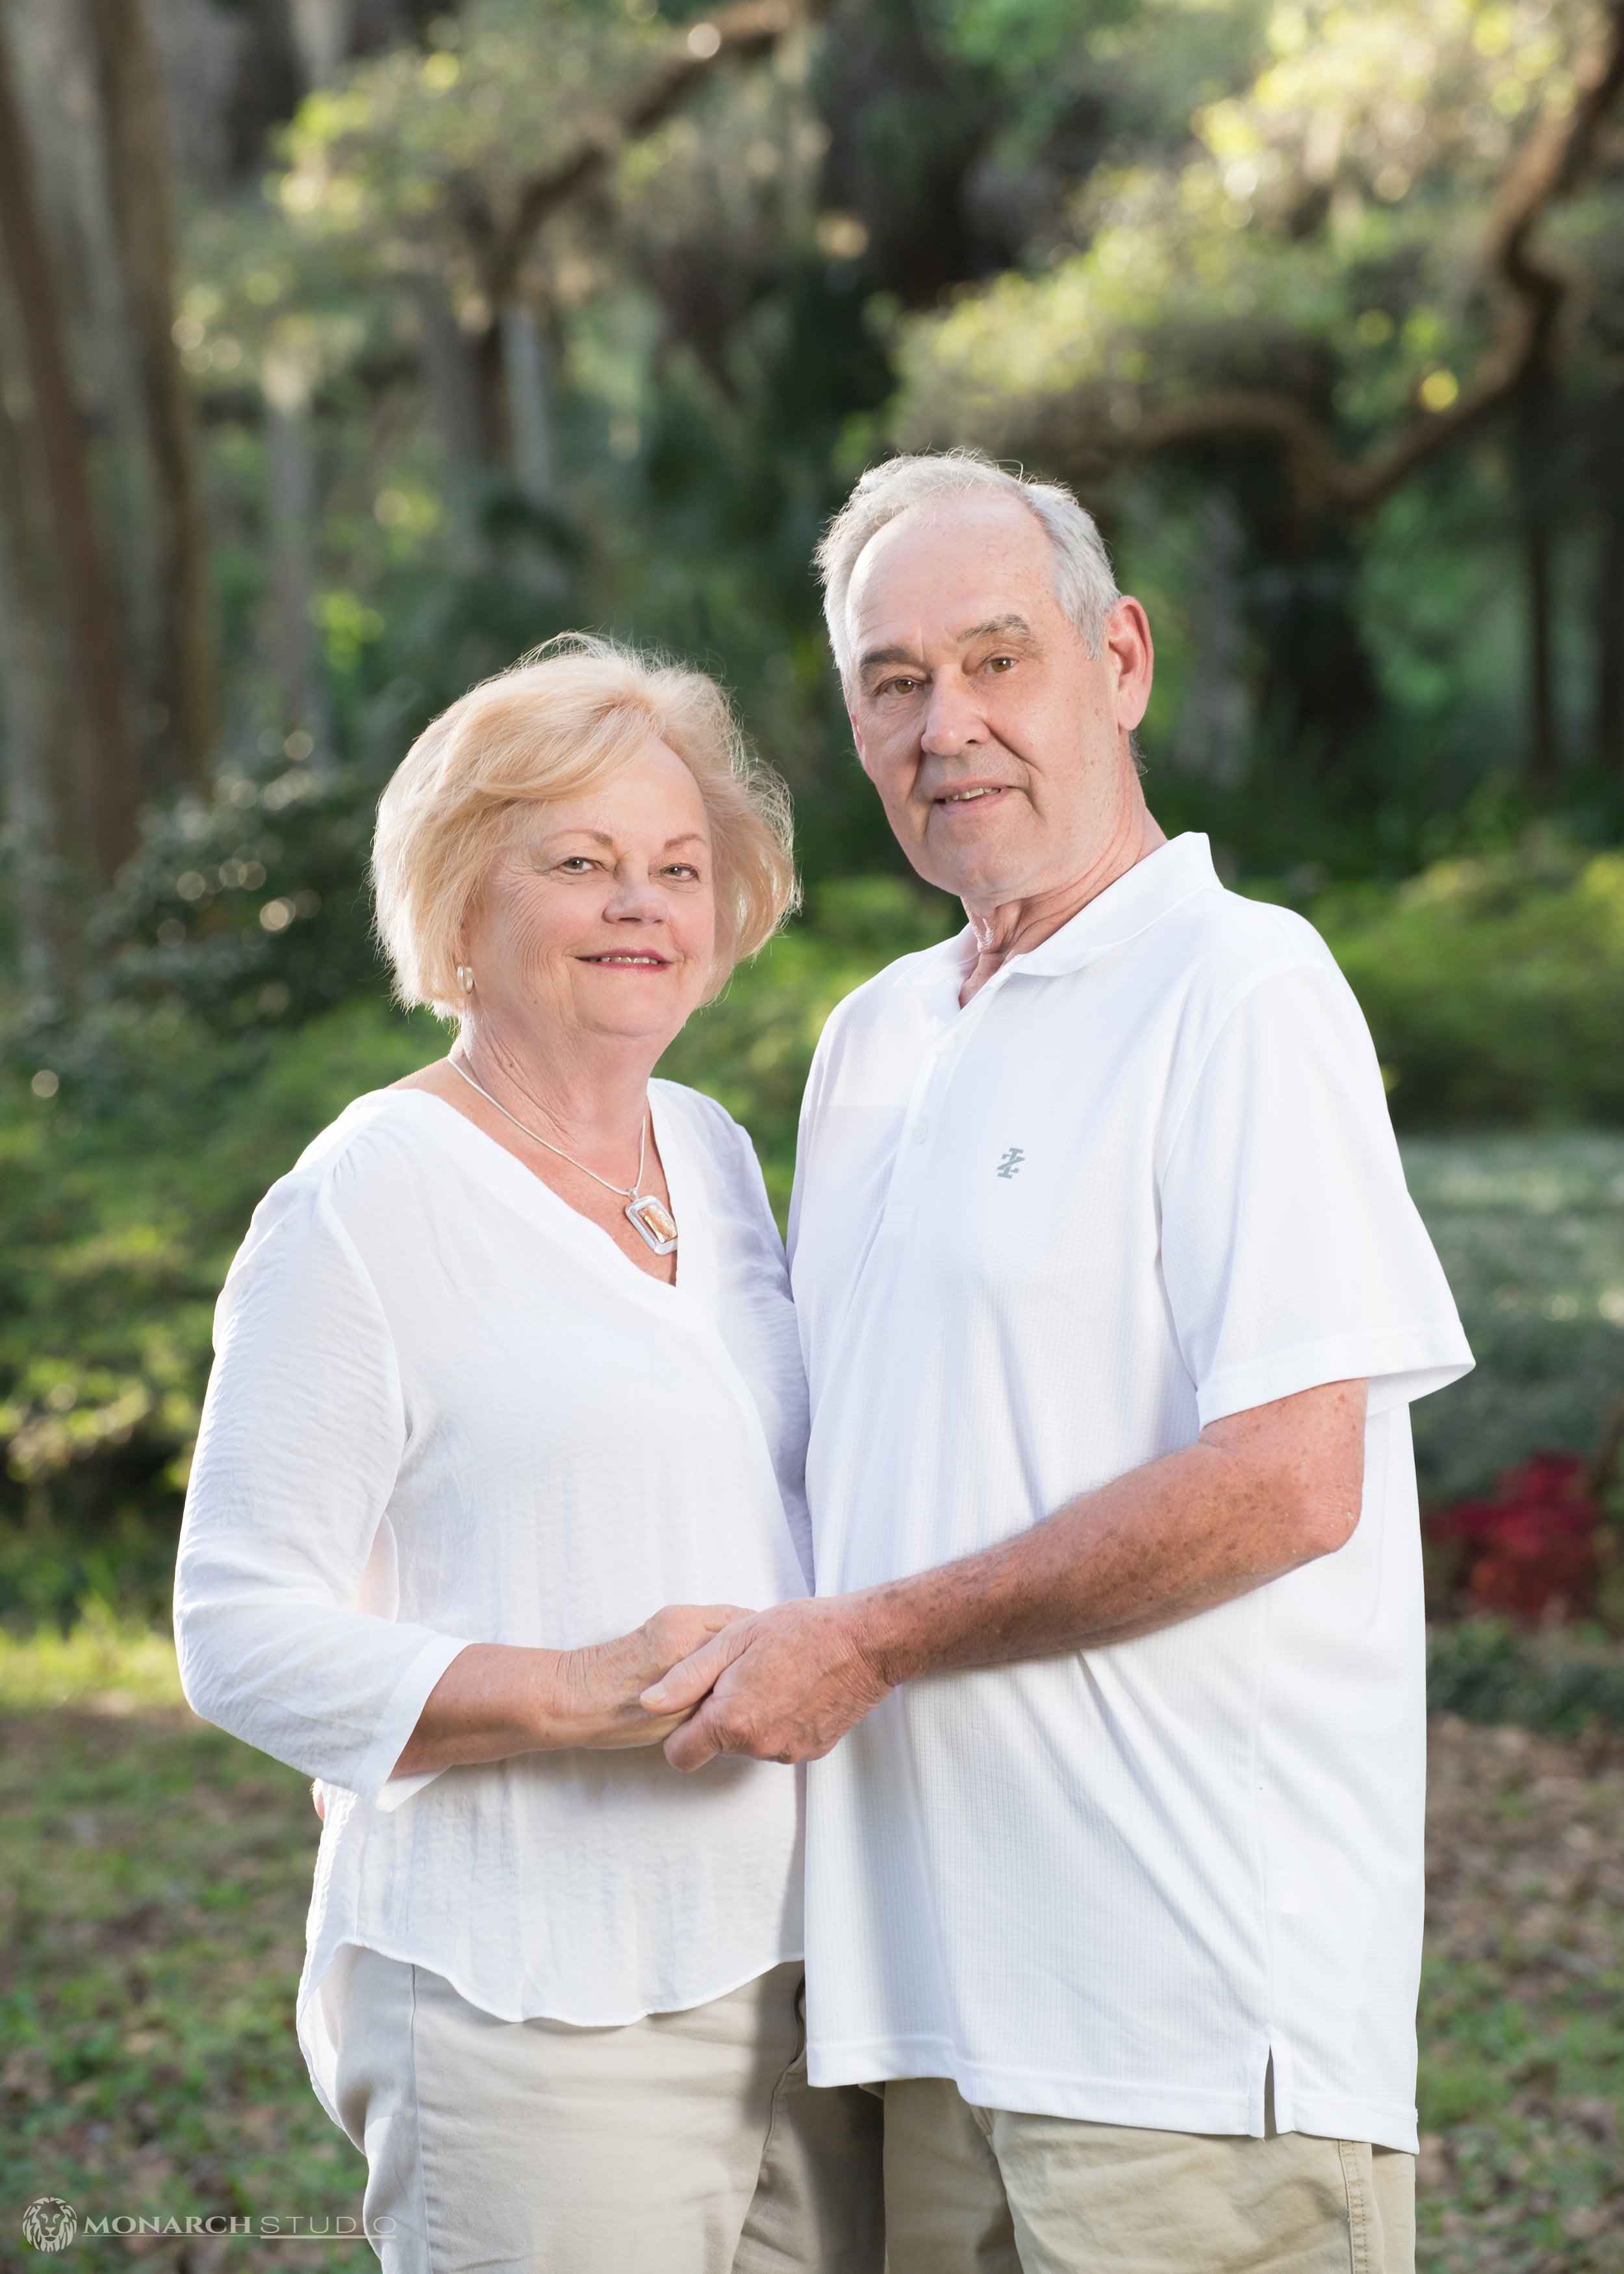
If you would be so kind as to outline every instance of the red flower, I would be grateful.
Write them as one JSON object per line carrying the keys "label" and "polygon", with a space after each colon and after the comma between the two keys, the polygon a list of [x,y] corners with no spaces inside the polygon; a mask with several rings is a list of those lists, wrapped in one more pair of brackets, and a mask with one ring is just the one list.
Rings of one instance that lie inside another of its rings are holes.
{"label": "red flower", "polygon": [[1595,1535],[1604,1512],[1583,1491],[1584,1461],[1576,1456],[1542,1452],[1501,1475],[1492,1499],[1461,1501],[1430,1523],[1432,1537],[1466,1550],[1468,1586],[1477,1608],[1536,1615],[1559,1598],[1573,1608],[1585,1607],[1598,1575]]}

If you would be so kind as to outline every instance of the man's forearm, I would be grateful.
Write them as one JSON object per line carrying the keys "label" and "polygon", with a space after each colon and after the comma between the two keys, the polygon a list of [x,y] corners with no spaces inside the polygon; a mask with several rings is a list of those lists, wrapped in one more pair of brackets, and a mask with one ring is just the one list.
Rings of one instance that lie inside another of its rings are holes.
{"label": "man's forearm", "polygon": [[668,1759],[689,1770],[724,1751],[790,1761],[820,1758],[897,1685],[932,1674],[1064,1654],[1165,1627],[1234,1597],[1343,1544],[1357,1523],[1362,1490],[1365,1382],[1327,1384],[1208,1426],[1199,1442],[1094,1490],[1008,1541],[924,1573],[843,1596],[786,1603],[731,1625],[642,1695],[645,1710],[662,1713],[698,1706],[692,1722],[665,1742]]}
{"label": "man's forearm", "polygon": [[851,1600],[860,1641],[889,1687],[929,1673],[1016,1662],[1120,1641],[1182,1620],[1247,1592],[1343,1542],[1357,1517],[1357,1491],[1342,1524],[1334,1511],[1323,1522],[1305,1521],[1301,1509],[1265,1489],[1256,1469],[1218,1443],[1199,1441],[1081,1497],[1010,1540],[910,1578],[876,1587]]}

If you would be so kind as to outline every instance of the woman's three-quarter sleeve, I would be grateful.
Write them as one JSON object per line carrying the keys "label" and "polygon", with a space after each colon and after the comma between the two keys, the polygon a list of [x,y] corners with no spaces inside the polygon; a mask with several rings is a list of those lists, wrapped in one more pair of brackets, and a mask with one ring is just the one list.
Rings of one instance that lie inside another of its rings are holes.
{"label": "woman's three-quarter sleeve", "polygon": [[407,1424],[389,1325],[362,1260],[333,1208],[327,1178],[295,1175],[268,1194],[232,1268],[215,1314],[215,1355],[189,1489],[176,1575],[176,1627],[183,1687],[198,1713],[297,1769],[375,1801],[436,1684],[465,1641],[358,1608],[364,1574],[373,1554],[407,1442]]}

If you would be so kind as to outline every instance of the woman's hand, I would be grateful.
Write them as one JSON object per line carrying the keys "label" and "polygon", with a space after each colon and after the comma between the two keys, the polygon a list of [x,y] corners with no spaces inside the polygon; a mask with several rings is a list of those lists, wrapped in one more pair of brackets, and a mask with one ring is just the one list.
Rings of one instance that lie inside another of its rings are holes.
{"label": "woman's hand", "polygon": [[559,1654],[555,1710],[561,1732],[553,1743],[600,1749],[619,1749],[659,1743],[697,1710],[698,1699],[665,1716],[651,1713],[640,1704],[640,1695],[718,1632],[751,1614],[735,1606],[673,1606],[661,1609],[635,1630],[611,1641]]}
{"label": "woman's hand", "polygon": [[432,1693],[392,1772],[395,1776],[499,1760],[526,1753],[573,1748],[613,1749],[658,1744],[688,1719],[698,1700],[688,1698],[668,1713],[651,1713],[639,1704],[640,1695],[718,1634],[749,1614],[732,1605],[666,1607],[629,1634],[580,1649],[563,1651],[502,1645],[470,1644],[460,1652]]}

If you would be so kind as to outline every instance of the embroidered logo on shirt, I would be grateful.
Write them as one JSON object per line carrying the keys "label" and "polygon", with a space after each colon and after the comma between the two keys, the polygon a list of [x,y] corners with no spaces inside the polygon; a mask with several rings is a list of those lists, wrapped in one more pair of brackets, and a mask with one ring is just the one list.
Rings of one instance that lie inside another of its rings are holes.
{"label": "embroidered logo on shirt", "polygon": [[996,1172],[1000,1178],[1007,1180],[1018,1174],[1020,1167],[1026,1157],[1023,1150],[1018,1147],[1011,1147],[1006,1151],[998,1166]]}

